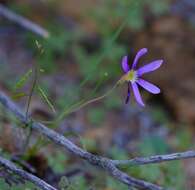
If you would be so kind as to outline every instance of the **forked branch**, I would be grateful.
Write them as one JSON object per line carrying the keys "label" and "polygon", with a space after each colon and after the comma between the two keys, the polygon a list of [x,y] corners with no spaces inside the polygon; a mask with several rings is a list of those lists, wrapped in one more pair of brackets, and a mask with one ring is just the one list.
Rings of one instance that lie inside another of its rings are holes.
{"label": "forked branch", "polygon": [[65,137],[51,129],[48,128],[44,125],[40,123],[33,121],[30,118],[26,119],[25,115],[13,101],[9,97],[4,94],[0,92],[0,101],[2,105],[23,123],[27,125],[31,121],[31,127],[42,135],[46,137],[56,144],[60,145],[70,152],[76,156],[81,158],[87,161],[93,165],[98,166],[108,172],[108,174],[112,176],[121,182],[129,186],[129,187],[133,187],[142,189],[155,190],[163,190],[163,188],[157,185],[142,180],[136,179],[130,176],[119,169],[118,166],[126,164],[133,165],[140,165],[147,164],[164,162],[165,161],[178,160],[190,158],[195,158],[195,151],[189,151],[177,153],[163,155],[159,155],[147,157],[137,158],[129,160],[112,160],[108,158],[92,154],[84,150],[73,143]]}

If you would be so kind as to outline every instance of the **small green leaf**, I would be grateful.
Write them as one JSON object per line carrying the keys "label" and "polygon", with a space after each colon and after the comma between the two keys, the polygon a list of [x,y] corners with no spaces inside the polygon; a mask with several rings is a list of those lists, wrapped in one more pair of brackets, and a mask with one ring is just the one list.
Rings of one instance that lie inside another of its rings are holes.
{"label": "small green leaf", "polygon": [[45,70],[41,68],[40,71],[40,72],[44,73],[45,71]]}
{"label": "small green leaf", "polygon": [[35,43],[41,54],[44,53],[44,50],[41,44],[36,40],[35,39]]}
{"label": "small green leaf", "polygon": [[14,93],[16,94],[12,95],[12,99],[17,100],[18,100],[26,96],[27,96],[27,94],[23,92],[18,92],[20,93]]}
{"label": "small green leaf", "polygon": [[14,88],[14,90],[16,90],[24,86],[24,85],[27,81],[31,75],[32,73],[32,69],[31,69],[23,75],[15,85]]}
{"label": "small green leaf", "polygon": [[39,92],[41,96],[46,102],[53,112],[56,113],[55,109],[53,105],[47,96],[43,89],[39,86],[37,87]]}
{"label": "small green leaf", "polygon": [[66,176],[62,176],[58,185],[60,189],[61,190],[67,190],[69,188],[70,184],[70,183],[67,177]]}
{"label": "small green leaf", "polygon": [[42,45],[36,40],[35,39],[35,43],[38,49],[42,48]]}

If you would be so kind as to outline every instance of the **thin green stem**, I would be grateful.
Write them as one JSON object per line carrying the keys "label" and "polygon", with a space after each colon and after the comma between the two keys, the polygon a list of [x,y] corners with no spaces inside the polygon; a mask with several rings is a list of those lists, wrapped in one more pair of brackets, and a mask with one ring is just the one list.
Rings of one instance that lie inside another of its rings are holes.
{"label": "thin green stem", "polygon": [[[60,115],[60,117],[59,115],[56,121],[58,121],[62,120],[69,112],[70,114],[70,110],[71,110],[83,103],[85,100],[86,99],[83,99],[78,102],[73,104],[68,108],[63,111]],[[99,80],[99,81],[96,85],[92,92],[90,93],[89,98],[92,96],[93,96],[93,95],[97,90],[104,80],[104,77]]]}
{"label": "thin green stem", "polygon": [[[29,110],[33,94],[34,91],[37,83],[38,77],[38,69],[36,65],[35,64],[34,71],[34,76],[32,86],[30,91],[29,96],[27,103],[26,114],[25,112],[26,120],[28,120],[28,118]],[[23,149],[23,151],[24,153],[27,148],[29,144],[31,135],[32,133],[32,127],[30,127],[29,130],[28,134],[25,141]]]}
{"label": "thin green stem", "polygon": [[29,97],[27,103],[26,113],[25,116],[26,114],[26,118],[27,120],[28,116],[30,105],[32,99],[33,93],[35,89],[37,83],[38,75],[38,69],[36,65],[35,64],[34,73],[34,77],[31,89],[29,95]]}
{"label": "thin green stem", "polygon": [[71,112],[71,110],[83,103],[84,100],[83,99],[78,102],[72,105],[68,108],[63,111],[60,115],[61,116],[58,116],[55,122],[59,122],[60,121],[67,115]]}
{"label": "thin green stem", "polygon": [[[32,101],[32,97],[36,87],[38,79],[38,75],[39,69],[38,71],[38,66],[36,63],[34,67],[32,70],[32,71],[34,70],[33,74],[34,72],[34,74],[32,86],[28,97],[27,106],[25,116],[26,116],[26,120],[28,120],[28,116],[31,102]],[[29,144],[31,135],[32,133],[32,127],[30,127],[29,130],[28,134],[25,141],[23,149],[23,151],[24,153],[27,148]]]}
{"label": "thin green stem", "polygon": [[80,88],[86,84],[96,70],[96,68],[102,61],[107,54],[107,53],[110,49],[110,48],[116,40],[126,25],[128,21],[128,16],[125,20],[119,27],[113,35],[107,45],[104,49],[102,54],[100,55],[99,60],[98,58],[95,64],[95,67],[90,73],[81,83],[79,87],[80,87]]}
{"label": "thin green stem", "polygon": [[94,98],[85,102],[74,109],[73,109],[66,113],[66,115],[72,113],[73,113],[90,104],[98,101],[106,97],[111,94],[112,91],[118,86],[119,82],[119,81],[116,83],[115,84],[111,89],[101,96]]}

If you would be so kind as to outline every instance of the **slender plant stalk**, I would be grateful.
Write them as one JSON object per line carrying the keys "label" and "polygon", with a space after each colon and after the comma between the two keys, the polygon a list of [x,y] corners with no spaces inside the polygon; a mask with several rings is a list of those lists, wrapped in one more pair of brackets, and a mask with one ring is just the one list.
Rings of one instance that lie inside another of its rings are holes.
{"label": "slender plant stalk", "polygon": [[27,103],[26,114],[26,118],[28,118],[28,116],[30,105],[32,99],[33,93],[35,89],[37,83],[38,75],[38,70],[36,65],[35,64],[34,73],[34,77],[31,89],[29,95],[29,97]]}
{"label": "slender plant stalk", "polygon": [[[72,111],[70,110],[76,109],[74,108],[79,107],[85,102],[85,98],[83,99],[78,102],[71,105],[66,109],[64,109],[64,110],[57,118],[53,123],[59,122],[60,121],[67,115]],[[97,90],[104,80],[104,78],[100,79],[98,83],[96,85],[92,92],[90,93],[89,97],[93,96],[94,94]]]}
{"label": "slender plant stalk", "polygon": [[111,89],[101,96],[91,99],[83,103],[82,102],[84,101],[81,101],[77,103],[70,107],[70,109],[69,109],[64,112],[58,117],[56,121],[58,121],[58,122],[63,119],[66,115],[73,113],[90,104],[98,101],[106,97],[111,94],[111,93],[118,85],[120,81],[120,80],[115,83],[115,84]]}
{"label": "slender plant stalk", "polygon": [[98,101],[106,97],[111,94],[111,93],[118,85],[118,81],[111,89],[101,96],[95,98],[85,102],[79,106],[67,113],[69,114],[77,111],[86,106],[90,104]]}
{"label": "slender plant stalk", "polygon": [[[38,78],[38,70],[37,65],[35,65],[34,70],[34,76],[32,86],[30,91],[29,96],[27,103],[26,113],[25,114],[27,120],[28,118],[29,110],[33,94],[36,87],[37,82]],[[31,135],[32,135],[32,128],[30,125],[29,131],[24,144],[23,151],[24,152],[25,152],[29,144]]]}

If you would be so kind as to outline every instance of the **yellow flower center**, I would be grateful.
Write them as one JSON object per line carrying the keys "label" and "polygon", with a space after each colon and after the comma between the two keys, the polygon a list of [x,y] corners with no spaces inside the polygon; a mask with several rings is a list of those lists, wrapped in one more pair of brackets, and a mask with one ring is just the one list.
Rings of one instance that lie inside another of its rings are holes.
{"label": "yellow flower center", "polygon": [[130,70],[126,75],[125,73],[124,79],[125,81],[129,81],[134,82],[137,80],[137,72],[133,70]]}
{"label": "yellow flower center", "polygon": [[138,77],[137,76],[137,72],[133,70],[130,70],[129,72],[122,76],[120,80],[119,81],[120,85],[121,84],[125,82],[132,82],[133,83],[137,81]]}

